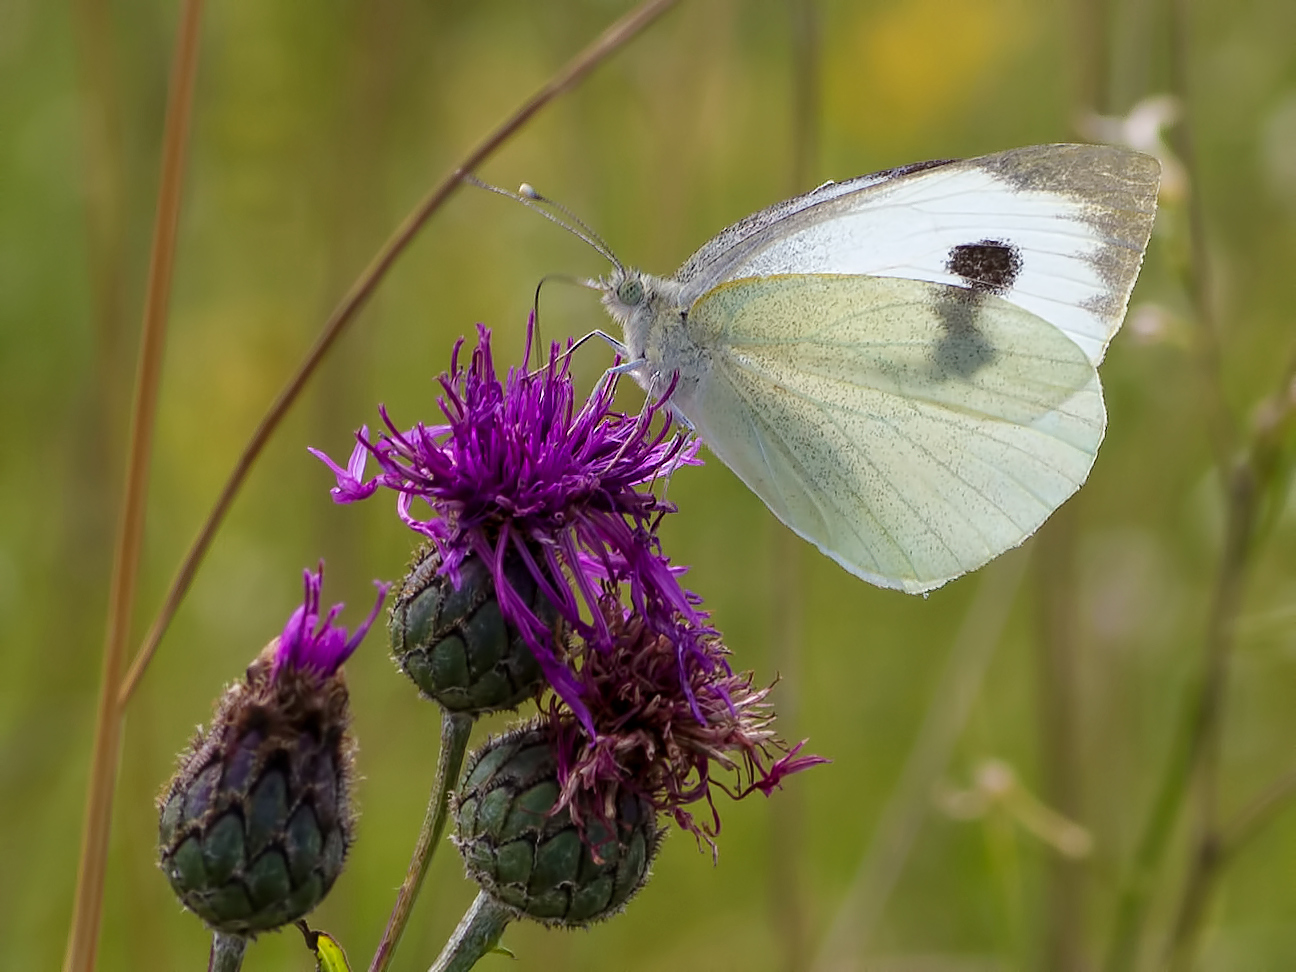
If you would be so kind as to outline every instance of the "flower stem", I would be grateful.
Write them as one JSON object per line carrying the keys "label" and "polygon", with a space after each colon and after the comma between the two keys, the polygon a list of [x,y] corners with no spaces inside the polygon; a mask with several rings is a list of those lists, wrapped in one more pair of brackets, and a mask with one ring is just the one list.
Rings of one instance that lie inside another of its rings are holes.
{"label": "flower stem", "polygon": [[63,969],[67,972],[89,972],[95,965],[101,919],[113,799],[119,764],[122,723],[119,689],[127,639],[130,631],[142,545],[148,481],[181,199],[181,192],[196,72],[202,0],[186,0],[182,11],[171,72],[163,140],[160,180],[132,411],[126,482],[114,554],[96,724],[73,911]]}
{"label": "flower stem", "polygon": [[439,844],[447,822],[450,795],[458,781],[470,733],[475,720],[475,716],[443,710],[440,748],[436,773],[426,814],[406,876],[400,888],[386,928],[369,967],[370,972],[383,972],[389,964],[408,920],[435,850]]}
{"label": "flower stem", "polygon": [[245,446],[213,506],[175,574],[162,605],[122,683],[119,699],[124,704],[136,689],[165,632],[191,584],[199,566],[233,502],[266,444],[328,353],[426,222],[462,184],[462,179],[489,158],[541,109],[581,81],[586,75],[673,6],[679,0],[644,0],[600,35],[468,153],[457,166],[438,183],[396,229],[337,306],[304,359],[267,411]]}
{"label": "flower stem", "polygon": [[214,931],[209,961],[208,972],[239,972],[242,966],[248,940],[243,936]]}
{"label": "flower stem", "polygon": [[479,893],[429,972],[468,972],[481,957],[495,949],[512,915],[498,902],[484,891]]}

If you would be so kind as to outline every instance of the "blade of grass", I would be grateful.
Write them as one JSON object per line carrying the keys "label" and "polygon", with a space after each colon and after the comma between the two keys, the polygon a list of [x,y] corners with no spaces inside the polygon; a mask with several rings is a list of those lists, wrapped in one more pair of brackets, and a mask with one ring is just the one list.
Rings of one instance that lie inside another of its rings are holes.
{"label": "blade of grass", "polygon": [[72,919],[63,968],[67,972],[89,972],[96,962],[111,815],[119,757],[122,720],[118,691],[121,667],[129,634],[141,550],[153,436],[175,250],[182,183],[196,71],[202,0],[186,0],[182,9],[169,86],[158,197],[132,413],[126,484],[114,556],[96,725]]}
{"label": "blade of grass", "polygon": [[679,0],[645,0],[614,23],[567,64],[465,156],[462,161],[435,186],[398,227],[342,299],[301,364],[269,408],[245,446],[216,501],[177,570],[163,602],[121,686],[119,700],[124,704],[133,694],[188,589],[214,537],[264,446],[332,347],[424,224],[460,186],[462,177],[476,169],[546,105],[578,83],[597,66],[671,8]]}

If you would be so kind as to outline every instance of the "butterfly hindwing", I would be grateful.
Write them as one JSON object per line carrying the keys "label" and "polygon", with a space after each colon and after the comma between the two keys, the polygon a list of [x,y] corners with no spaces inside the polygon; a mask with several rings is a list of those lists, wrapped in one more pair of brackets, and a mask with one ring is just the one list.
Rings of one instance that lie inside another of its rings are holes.
{"label": "butterfly hindwing", "polygon": [[680,386],[673,400],[709,446],[787,525],[857,575],[881,585],[921,593],[979,566],[1028,537],[1085,479],[1104,431],[1105,415],[1095,369],[1080,349],[1048,322],[994,295],[924,281],[878,277],[798,274],[736,280],[715,288],[693,305],[685,327],[709,364],[699,381]]}

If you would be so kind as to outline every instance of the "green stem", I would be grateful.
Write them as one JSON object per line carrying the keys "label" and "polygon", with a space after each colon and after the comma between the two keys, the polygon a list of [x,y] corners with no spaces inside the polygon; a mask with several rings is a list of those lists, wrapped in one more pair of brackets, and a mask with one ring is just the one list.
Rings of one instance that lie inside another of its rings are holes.
{"label": "green stem", "polygon": [[243,936],[214,932],[209,961],[208,972],[237,972],[241,969],[247,945],[247,939]]}
{"label": "green stem", "polygon": [[439,844],[447,822],[450,795],[458,780],[475,716],[443,710],[441,740],[436,773],[426,814],[406,876],[400,888],[387,925],[369,968],[371,972],[383,972],[389,964],[408,920],[436,848]]}
{"label": "green stem", "polygon": [[479,893],[429,972],[468,972],[481,957],[495,949],[512,915],[499,903],[484,891]]}

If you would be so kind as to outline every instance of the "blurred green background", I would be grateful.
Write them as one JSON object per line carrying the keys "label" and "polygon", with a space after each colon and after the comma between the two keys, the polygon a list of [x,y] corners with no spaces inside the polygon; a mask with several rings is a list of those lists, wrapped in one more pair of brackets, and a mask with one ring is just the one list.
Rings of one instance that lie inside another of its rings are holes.
{"label": "blurred green background", "polygon": [[[775,797],[722,806],[719,865],[678,832],[666,843],[653,880],[624,916],[576,935],[516,925],[482,969],[967,971],[1096,968],[1110,938],[1115,901],[1200,666],[1225,510],[1207,431],[1213,406],[1198,369],[1191,295],[1172,268],[1188,222],[1182,201],[1167,200],[1130,316],[1103,366],[1111,429],[1088,485],[1024,548],[924,599],[871,589],[801,545],[802,618],[791,641],[777,634],[788,598],[773,518],[718,462],[676,475],[669,490],[682,511],[665,529],[668,549],[709,604],[740,665],[779,685],[786,734],[835,762],[791,780]],[[53,970],[63,955],[78,853],[106,600],[177,4],[0,0],[0,661],[0,967]],[[462,153],[626,6],[622,1],[212,0],[206,10],[136,625],[138,638],[243,442],[335,303],[395,224]],[[1118,115],[1173,84],[1171,11],[1154,0],[893,0],[889,2],[688,0],[517,136],[480,174],[509,187],[525,179],[582,214],[628,263],[666,274],[725,224],[810,185],[899,164],[1075,138],[1090,111]],[[99,967],[148,971],[203,968],[208,937],[155,869],[156,795],[197,722],[299,602],[301,568],[327,558],[326,600],[348,600],[350,624],[370,602],[369,579],[398,577],[414,543],[385,498],[337,508],[308,443],[345,457],[352,432],[384,401],[402,424],[435,415],[435,384],[455,338],[481,320],[496,329],[498,358],[516,360],[535,283],[545,273],[601,274],[603,261],[547,222],[499,198],[468,190],[451,200],[402,259],[262,457],[128,711]],[[1242,425],[1283,379],[1296,298],[1296,5],[1290,0],[1188,3],[1188,62],[1211,308],[1218,326],[1224,398]],[[436,754],[437,715],[396,672],[375,634],[348,665],[361,761],[359,838],[345,874],[311,921],[338,936],[362,969],[381,931],[422,814]],[[1226,818],[1296,765],[1296,523],[1281,475],[1264,495],[1262,533],[1250,556],[1228,691],[1218,793]],[[1281,813],[1230,861],[1209,915],[1200,966],[1216,970],[1296,968],[1296,812]],[[436,860],[394,969],[426,969],[474,893],[450,847]],[[1144,964],[1154,968],[1177,905],[1194,819],[1183,814],[1156,882]],[[546,334],[580,334],[605,322],[592,294],[555,283],[545,294]],[[246,969],[309,969],[312,961],[293,930],[255,943]],[[818,18],[813,112],[798,115],[798,8]],[[1063,858],[1078,832],[1039,812],[1034,800],[1069,816],[1093,838],[1087,858]],[[923,773],[901,780],[923,725],[934,744]],[[590,345],[577,362],[587,384],[609,363],[607,351]],[[1008,769],[1021,789],[986,789]]]}

